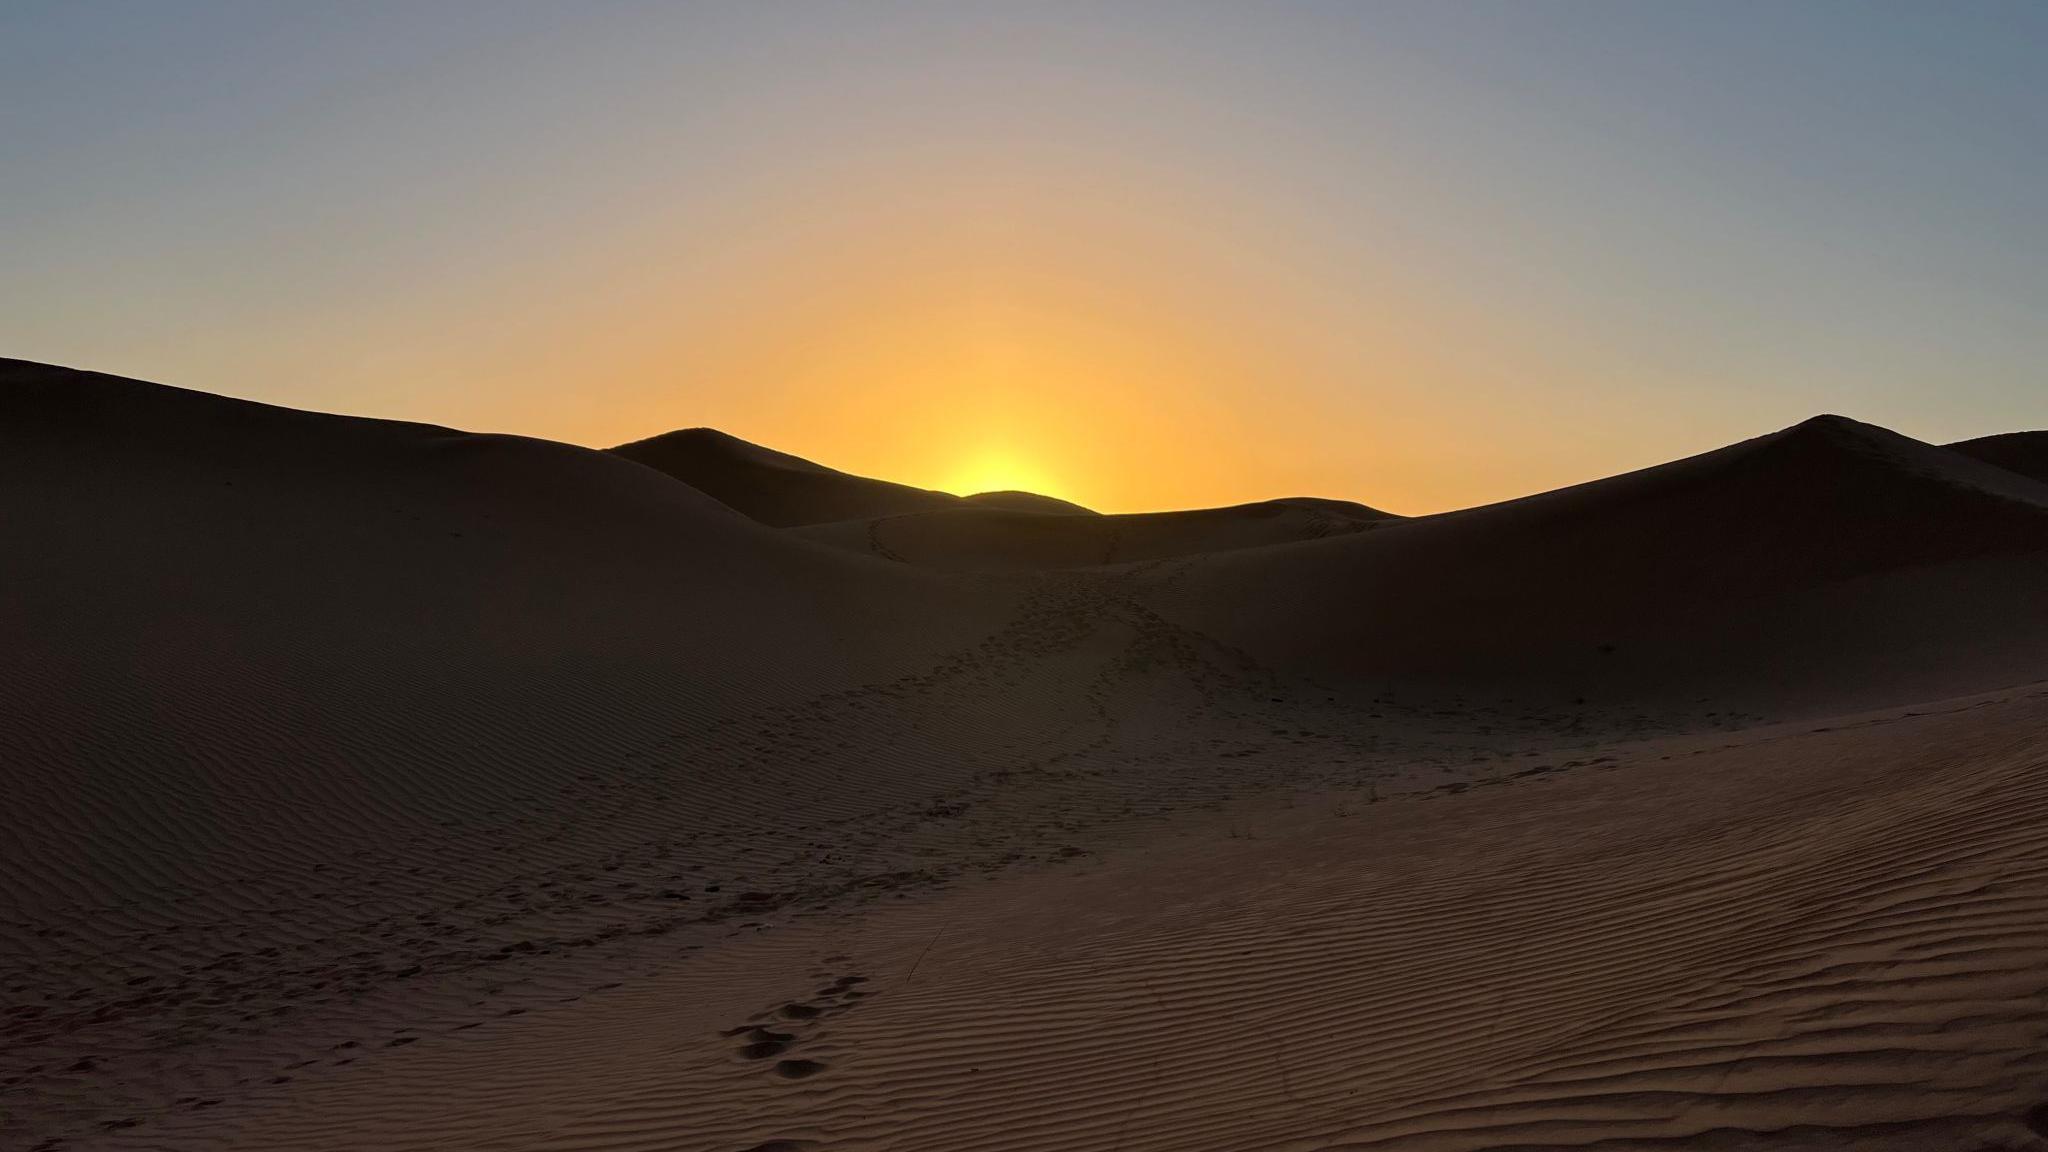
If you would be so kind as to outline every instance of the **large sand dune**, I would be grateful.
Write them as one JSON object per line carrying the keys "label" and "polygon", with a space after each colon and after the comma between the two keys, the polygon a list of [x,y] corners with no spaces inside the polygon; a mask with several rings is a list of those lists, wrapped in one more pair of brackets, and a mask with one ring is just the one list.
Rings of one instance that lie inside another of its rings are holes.
{"label": "large sand dune", "polygon": [[1963,455],[1839,417],[1819,417],[1789,429],[1669,465],[1492,506],[1394,523],[1361,535],[1291,548],[1200,557],[1146,576],[1170,606],[1166,614],[1276,664],[1350,682],[1598,701],[1707,698],[1762,708],[1841,708],[1946,695],[2038,675],[2048,639],[2048,485]]}
{"label": "large sand dune", "polygon": [[893,487],[718,440],[703,491],[646,456],[291,411],[12,361],[0,368],[1,749],[9,797],[0,819],[1,1143],[10,1148],[1236,1148],[1823,1147],[2048,1148],[2048,844],[2040,836],[2048,684],[2048,485],[2001,459],[1829,417],[1666,467],[1470,511],[1400,521],[1299,504],[1137,517],[1050,514],[1013,501],[901,505]]}

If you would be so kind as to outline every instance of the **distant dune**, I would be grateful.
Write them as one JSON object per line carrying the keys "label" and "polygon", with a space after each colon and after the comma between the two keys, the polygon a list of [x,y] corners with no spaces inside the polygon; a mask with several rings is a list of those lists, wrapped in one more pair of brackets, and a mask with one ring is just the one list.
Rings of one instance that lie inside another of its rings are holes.
{"label": "distant dune", "polygon": [[1274,544],[1363,530],[1390,515],[1353,502],[1300,497],[1216,509],[1106,516],[1067,501],[1027,492],[989,492],[960,497],[844,473],[709,429],[698,427],[612,448],[612,452],[667,473],[765,525],[796,529],[807,539],[891,560],[952,571],[1004,571],[1101,566]]}
{"label": "distant dune", "polygon": [[1081,517],[993,508],[953,508],[837,524],[816,525],[799,530],[806,538],[917,565],[963,571],[1005,571],[1103,566],[1270,545],[1364,531],[1392,517],[1363,506],[1337,501],[1278,500],[1230,507],[1176,512]]}
{"label": "distant dune", "polygon": [[770,450],[712,429],[695,427],[616,447],[611,452],[667,474],[762,523],[778,528],[960,507],[967,501],[998,507],[1081,513],[1088,511],[1066,502],[1025,493],[992,493],[966,498],[836,471],[801,458]]}
{"label": "distant dune", "polygon": [[2048,1124],[2048,493],[2035,432],[1938,447],[1832,415],[1675,463],[1482,508],[1404,519],[1344,501],[1296,498],[1219,509],[1107,516],[1018,492],[962,498],[844,474],[702,429],[604,451],[401,423],[317,415],[19,361],[0,361],[0,980],[0,1145],[9,1148],[1020,1150],[2047,1148]]}
{"label": "distant dune", "polygon": [[1021,491],[998,491],[973,494],[962,498],[966,503],[983,507],[1045,514],[1094,515],[1093,511],[1071,502],[1052,497]]}
{"label": "distant dune", "polygon": [[1950,449],[2035,480],[2048,482],[2048,431],[2029,431],[1988,436],[1949,444]]}

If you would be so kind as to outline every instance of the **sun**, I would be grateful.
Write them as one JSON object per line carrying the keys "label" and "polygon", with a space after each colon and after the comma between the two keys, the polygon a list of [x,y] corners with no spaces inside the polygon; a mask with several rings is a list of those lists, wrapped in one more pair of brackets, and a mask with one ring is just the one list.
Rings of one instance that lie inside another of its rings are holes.
{"label": "sun", "polygon": [[1001,491],[1021,491],[1048,496],[1062,496],[1062,485],[1040,466],[1018,454],[1004,449],[981,450],[960,462],[949,475],[941,490],[964,496]]}

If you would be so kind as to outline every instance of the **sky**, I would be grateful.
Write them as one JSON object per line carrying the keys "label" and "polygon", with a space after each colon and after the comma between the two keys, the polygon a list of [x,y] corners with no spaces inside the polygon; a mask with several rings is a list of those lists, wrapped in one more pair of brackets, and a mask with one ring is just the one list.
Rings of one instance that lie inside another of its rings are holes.
{"label": "sky", "polygon": [[1503,499],[1685,456],[1832,410],[1937,442],[2048,423],[2048,4],[2030,3],[1050,3],[184,3],[0,0],[0,353],[275,403],[604,446],[702,424],[842,469],[955,491],[1026,487],[1118,512],[1310,494],[1416,514]]}

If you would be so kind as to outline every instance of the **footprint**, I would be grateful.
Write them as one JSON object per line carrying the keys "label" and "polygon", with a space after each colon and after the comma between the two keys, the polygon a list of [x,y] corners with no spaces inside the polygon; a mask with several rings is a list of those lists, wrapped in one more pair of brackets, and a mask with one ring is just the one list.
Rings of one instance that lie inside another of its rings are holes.
{"label": "footprint", "polygon": [[787,1079],[803,1079],[808,1078],[826,1070],[828,1065],[818,1061],[803,1059],[786,1059],[778,1062],[775,1067],[776,1073]]}
{"label": "footprint", "polygon": [[788,1019],[795,1020],[812,1020],[817,1018],[823,1013],[823,1009],[814,1005],[799,1003],[791,1003],[783,1005],[779,1010],[779,1014]]}
{"label": "footprint", "polygon": [[782,1054],[795,1039],[794,1035],[755,1026],[746,1032],[747,1042],[739,1050],[741,1057],[751,1060],[765,1059]]}

